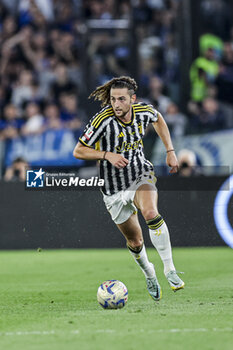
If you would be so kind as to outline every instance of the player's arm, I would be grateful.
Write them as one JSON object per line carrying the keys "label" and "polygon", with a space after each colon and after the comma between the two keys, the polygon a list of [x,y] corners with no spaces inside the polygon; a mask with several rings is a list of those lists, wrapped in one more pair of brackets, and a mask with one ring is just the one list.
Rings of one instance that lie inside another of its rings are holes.
{"label": "player's arm", "polygon": [[158,119],[157,121],[153,123],[153,126],[163,143],[166,149],[167,153],[166,162],[169,167],[171,167],[170,173],[176,173],[178,170],[179,165],[178,162],[174,149],[168,127],[164,119],[160,113],[158,113]]}
{"label": "player's arm", "polygon": [[82,145],[81,142],[78,142],[74,149],[73,154],[74,157],[78,159],[87,160],[106,160],[119,169],[124,167],[128,164],[128,160],[121,155],[119,154],[97,150],[93,148],[86,146]]}

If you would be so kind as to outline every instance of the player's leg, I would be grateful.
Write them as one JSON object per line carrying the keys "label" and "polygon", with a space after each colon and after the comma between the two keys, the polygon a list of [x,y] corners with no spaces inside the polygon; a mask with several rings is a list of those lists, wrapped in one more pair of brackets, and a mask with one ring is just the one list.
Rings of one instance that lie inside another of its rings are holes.
{"label": "player's leg", "polygon": [[153,245],[157,250],[163,262],[164,266],[164,273],[168,280],[172,289],[176,290],[180,289],[184,287],[184,282],[177,276],[174,265],[172,256],[172,252],[169,233],[167,226],[162,217],[159,213],[157,204],[158,200],[158,193],[155,188],[148,184],[141,185],[136,192],[134,201],[136,206],[140,209],[143,216],[149,228],[150,237]]}
{"label": "player's leg", "polygon": [[124,236],[126,238],[127,246],[136,263],[139,265],[144,274],[146,278],[147,284],[147,288],[150,294],[154,300],[159,300],[161,297],[161,290],[158,282],[153,264],[149,262],[146,251],[143,241],[143,237],[141,228],[138,219],[137,214],[132,214],[128,220],[123,223],[117,225],[117,226]]}
{"label": "player's leg", "polygon": [[150,263],[147,256],[144,244],[143,239],[142,231],[139,223],[138,220],[137,214],[132,214],[128,220],[121,224],[117,224],[117,226],[122,233],[126,239],[127,246],[135,261],[141,268],[143,272],[147,278],[154,277],[155,275],[153,264]]}

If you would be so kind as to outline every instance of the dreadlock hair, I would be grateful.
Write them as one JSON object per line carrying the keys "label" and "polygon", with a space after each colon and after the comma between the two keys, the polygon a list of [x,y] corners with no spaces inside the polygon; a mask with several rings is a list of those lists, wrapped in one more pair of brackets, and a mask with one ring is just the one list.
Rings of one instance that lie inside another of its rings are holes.
{"label": "dreadlock hair", "polygon": [[104,107],[111,104],[110,99],[110,92],[111,88],[126,88],[129,90],[129,94],[132,96],[136,91],[138,87],[137,84],[134,79],[127,76],[119,76],[121,77],[111,79],[111,80],[104,84],[98,87],[90,94],[89,99],[94,97],[94,100],[97,100],[102,102],[101,106]]}

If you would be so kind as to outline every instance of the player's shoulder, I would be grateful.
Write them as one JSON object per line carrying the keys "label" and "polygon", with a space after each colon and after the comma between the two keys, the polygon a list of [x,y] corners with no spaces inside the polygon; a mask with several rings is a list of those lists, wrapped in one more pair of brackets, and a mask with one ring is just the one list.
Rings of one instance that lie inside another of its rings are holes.
{"label": "player's shoulder", "polygon": [[91,125],[96,129],[100,127],[103,123],[106,124],[111,121],[113,116],[114,116],[113,108],[111,106],[107,106],[105,107],[95,114],[91,120]]}
{"label": "player's shoulder", "polygon": [[153,105],[145,103],[146,102],[140,102],[133,104],[133,108],[135,112],[148,112],[154,115],[157,115],[158,111],[155,109]]}

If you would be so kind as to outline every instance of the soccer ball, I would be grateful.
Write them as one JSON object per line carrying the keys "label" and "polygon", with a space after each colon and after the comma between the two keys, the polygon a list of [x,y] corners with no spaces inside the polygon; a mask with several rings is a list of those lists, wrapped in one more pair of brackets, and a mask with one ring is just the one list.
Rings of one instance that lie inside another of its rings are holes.
{"label": "soccer ball", "polygon": [[97,299],[100,305],[105,309],[116,309],[123,308],[127,302],[128,298],[128,291],[126,287],[121,281],[115,280],[107,280],[100,285],[97,292]]}

